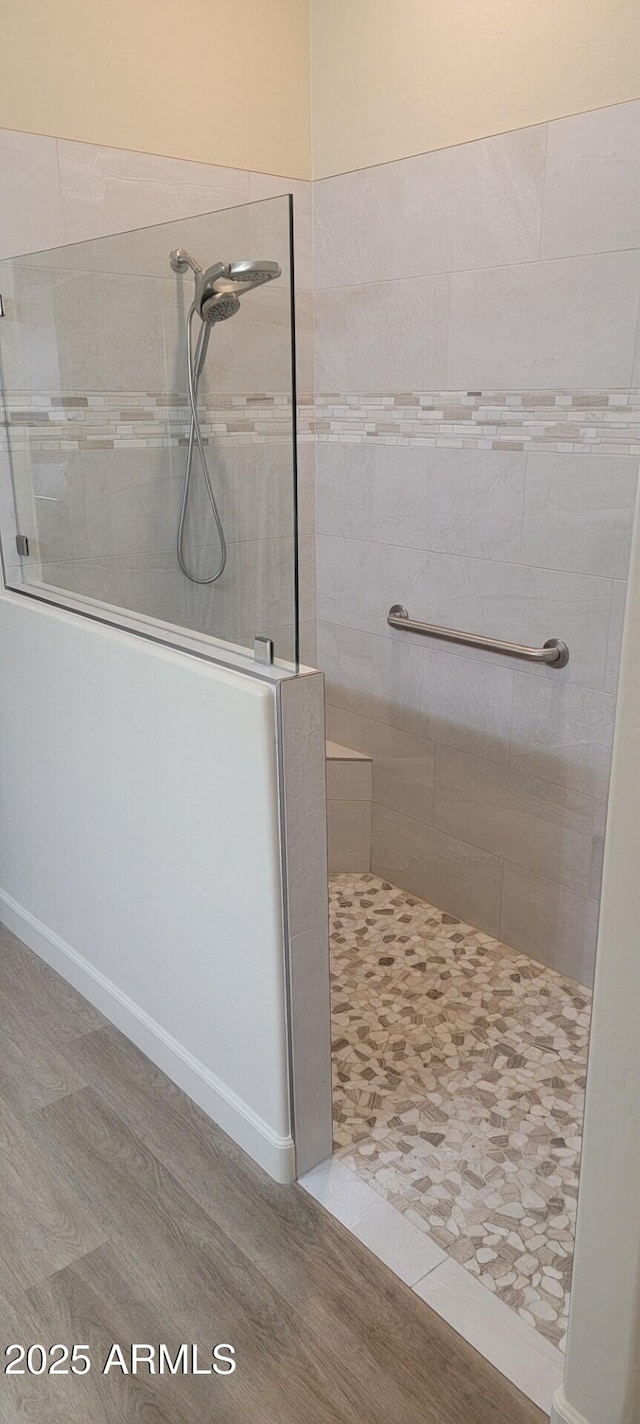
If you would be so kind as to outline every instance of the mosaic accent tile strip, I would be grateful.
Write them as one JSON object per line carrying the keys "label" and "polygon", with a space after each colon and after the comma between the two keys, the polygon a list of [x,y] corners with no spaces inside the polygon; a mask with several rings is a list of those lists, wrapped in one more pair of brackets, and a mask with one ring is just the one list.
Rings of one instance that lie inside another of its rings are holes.
{"label": "mosaic accent tile strip", "polygon": [[572,1264],[590,1010],[590,992],[452,916],[368,873],[331,876],[331,954],[335,1147],[343,1162],[556,1346],[564,1347]]}
{"label": "mosaic accent tile strip", "polygon": [[[298,400],[298,434],[299,440],[432,447],[640,455],[640,390],[630,389],[616,392],[408,392],[391,395],[327,394],[315,398],[303,393]],[[181,445],[187,442],[188,404],[185,393],[131,392],[61,394],[12,392],[7,397],[3,424],[9,430],[12,448],[69,450]],[[262,443],[291,437],[291,403],[286,393],[257,392],[204,398],[201,405],[204,442]]]}
{"label": "mosaic accent tile strip", "polygon": [[640,454],[640,391],[636,388],[612,392],[588,391],[481,392],[455,391],[405,392],[392,395],[324,394],[317,397],[314,410],[305,413],[317,440],[362,443],[373,442],[391,445],[406,444],[429,447],[543,451],[608,454]]}
{"label": "mosaic accent tile strip", "polygon": [[[181,446],[188,442],[189,418],[188,395],[180,393],[119,392],[67,395],[14,393],[6,397],[3,424],[8,431],[12,449],[78,451],[95,449]],[[199,404],[201,429],[204,443],[264,443],[290,439],[292,432],[291,400],[286,394],[262,392],[205,398]]]}

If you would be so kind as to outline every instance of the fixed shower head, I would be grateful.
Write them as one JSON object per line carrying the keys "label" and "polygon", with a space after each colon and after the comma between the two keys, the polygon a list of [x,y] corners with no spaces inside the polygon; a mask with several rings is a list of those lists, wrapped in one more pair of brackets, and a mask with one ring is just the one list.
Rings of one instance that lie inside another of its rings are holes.
{"label": "fixed shower head", "polygon": [[281,269],[278,263],[266,260],[244,260],[229,265],[225,280],[232,283],[236,290],[240,289],[240,293],[266,283],[281,275]]}
{"label": "fixed shower head", "polygon": [[244,260],[233,263],[216,263],[205,270],[183,249],[174,249],[170,254],[169,261],[173,270],[181,274],[191,268],[195,277],[195,307],[202,320],[211,323],[231,317],[239,310],[241,297],[255,288],[281,276],[281,268],[277,262],[266,260]]}
{"label": "fixed shower head", "polygon": [[240,298],[253,289],[279,276],[281,269],[277,263],[266,261],[242,261],[229,264],[218,263],[195,275],[195,300],[196,308],[203,320],[219,320],[233,315],[239,310]]}

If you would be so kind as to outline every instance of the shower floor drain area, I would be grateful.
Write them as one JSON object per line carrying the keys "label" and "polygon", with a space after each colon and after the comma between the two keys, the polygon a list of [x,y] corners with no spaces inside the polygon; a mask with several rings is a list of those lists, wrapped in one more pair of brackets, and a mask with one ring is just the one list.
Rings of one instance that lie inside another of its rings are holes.
{"label": "shower floor drain area", "polygon": [[335,1151],[341,1161],[554,1345],[564,1346],[571,1275],[591,998],[589,991],[431,905],[369,874],[340,874],[331,877],[331,954]]}

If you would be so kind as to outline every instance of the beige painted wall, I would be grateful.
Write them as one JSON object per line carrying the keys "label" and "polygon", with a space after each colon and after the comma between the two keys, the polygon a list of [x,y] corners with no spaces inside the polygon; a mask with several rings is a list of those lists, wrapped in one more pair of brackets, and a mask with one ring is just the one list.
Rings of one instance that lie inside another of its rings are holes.
{"label": "beige painted wall", "polygon": [[640,6],[632,0],[496,0],[324,0],[311,0],[314,140],[314,177],[321,177],[379,163],[635,98],[640,97]]}
{"label": "beige painted wall", "polygon": [[[634,0],[507,0],[323,0],[235,0],[232,9],[222,0],[90,0],[21,0],[19,5],[0,0],[3,70],[0,94],[0,126],[295,177],[311,176],[311,120],[313,111],[315,176],[322,177],[640,96],[640,9]],[[310,99],[309,25],[311,11],[313,103]]]}
{"label": "beige painted wall", "polygon": [[309,0],[203,0],[43,0],[0,0],[0,32],[2,36],[2,82],[0,88],[0,127],[27,131],[294,177],[310,177]]}

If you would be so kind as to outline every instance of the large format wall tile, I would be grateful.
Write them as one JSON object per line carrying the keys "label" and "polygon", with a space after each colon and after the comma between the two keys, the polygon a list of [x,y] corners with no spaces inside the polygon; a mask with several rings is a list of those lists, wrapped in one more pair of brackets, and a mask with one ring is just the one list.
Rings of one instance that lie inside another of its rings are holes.
{"label": "large format wall tile", "polygon": [[632,456],[585,456],[568,453],[531,453],[527,459],[521,554],[523,562],[539,566],[608,576],[625,579],[628,567],[639,460]]}
{"label": "large format wall tile", "polygon": [[323,180],[315,184],[316,248],[317,286],[323,288],[383,280],[394,276],[410,276],[534,260],[538,255],[543,190],[546,129],[541,125]]}
{"label": "large format wall tile", "polygon": [[[220,582],[209,586],[188,583],[176,564],[175,548],[132,554],[118,553],[70,561],[42,562],[42,577],[46,583],[150,617],[252,647],[257,632],[274,638],[276,656],[293,660],[293,547],[291,538],[247,540],[229,545],[227,566]],[[187,550],[190,564],[200,576],[215,568],[219,552],[218,546],[194,546]]]}
{"label": "large format wall tile", "polygon": [[590,890],[595,836],[598,823],[598,804],[593,797],[508,766],[503,766],[438,745],[436,753],[436,771],[433,820],[435,826],[453,837],[467,840],[496,855],[586,894]]}
{"label": "large format wall tile", "polygon": [[316,300],[316,389],[321,392],[369,392],[440,388],[446,384],[450,280],[448,276],[429,276],[411,280],[391,280],[379,283],[317,292]]}
{"label": "large format wall tile", "polygon": [[70,281],[69,274],[34,267],[25,258],[24,262],[14,262],[2,272],[2,291],[4,314],[0,331],[0,352],[2,363],[2,385],[5,392],[35,393],[60,390],[60,368],[54,312],[54,300],[57,287]]}
{"label": "large format wall tile", "polygon": [[72,272],[54,285],[51,299],[54,331],[57,343],[61,391],[163,391],[165,387],[161,309],[161,294],[166,284],[158,279],[96,272]]}
{"label": "large format wall tile", "polygon": [[452,274],[448,385],[455,389],[504,388],[508,390],[593,387],[599,389],[630,386],[640,291],[640,251],[629,251]]}
{"label": "large format wall tile", "polygon": [[372,662],[372,704],[374,717],[409,732],[499,761],[508,760],[513,678],[512,670],[493,665],[489,659],[459,657],[449,644],[437,645],[424,638],[418,643],[404,642],[402,632],[392,637],[375,639]]}
{"label": "large format wall tile", "polygon": [[316,519],[318,534],[352,538],[371,538],[375,452],[372,444],[331,442],[315,443]]}
{"label": "large format wall tile", "polygon": [[169,551],[175,546],[177,532],[182,483],[179,473],[167,458],[168,450],[143,448],[139,450],[88,450],[68,457],[81,476],[84,489],[90,552],[92,556],[107,556],[113,553],[134,554],[156,550]]}
{"label": "large format wall tile", "polygon": [[158,553],[151,554],[121,555],[64,562],[42,563],[42,581],[61,589],[178,625],[184,623],[184,599],[183,581],[173,553]]}
{"label": "large format wall tile", "polygon": [[617,693],[619,676],[627,594],[627,581],[615,580],[612,584],[612,594],[610,624],[604,690],[615,695]]}
{"label": "large format wall tile", "polygon": [[249,176],[247,172],[189,161],[65,140],[58,140],[60,183],[65,217],[66,241],[70,243],[233,206],[249,200]]}
{"label": "large format wall tile", "polygon": [[426,824],[431,823],[435,766],[435,748],[433,743],[423,737],[410,735],[396,728],[335,706],[329,702],[327,709],[327,732],[333,741],[372,757],[373,767],[372,792],[375,802]]}
{"label": "large format wall tile", "polygon": [[318,532],[450,553],[460,553],[500,559],[518,559],[524,490],[524,454],[508,452],[378,445],[364,446],[326,442],[317,446]]}
{"label": "large format wall tile", "polygon": [[45,455],[43,459],[38,451],[33,453],[31,465],[31,475],[37,539],[35,551],[41,560],[78,559],[88,558],[90,551],[86,514],[84,485],[82,475],[73,459],[67,462],[63,457],[57,460]]}
{"label": "large format wall tile", "polygon": [[0,259],[57,246],[65,241],[65,229],[56,153],[56,140],[45,136],[0,129],[0,171],[2,175],[2,201],[0,205]]}
{"label": "large format wall tile", "polygon": [[548,879],[542,878],[524,869],[505,863],[500,936],[503,941],[584,984],[591,985],[593,981],[598,917],[598,901],[577,893]]}
{"label": "large format wall tile", "polygon": [[[190,584],[183,578],[186,627],[195,627],[223,638],[244,632],[251,647],[256,633],[275,637],[275,629],[293,628],[294,596],[293,572],[294,564],[293,539],[282,538],[248,540],[229,546],[227,566],[219,583],[209,586]],[[218,552],[217,547],[208,548],[203,546],[190,549],[190,561],[201,574],[211,569]],[[279,655],[293,657],[293,652],[283,652]]]}
{"label": "large format wall tile", "polygon": [[318,616],[321,622],[337,623],[377,633],[390,633],[386,621],[389,608],[392,604],[400,602],[413,609],[432,607],[437,600],[439,557],[417,549],[406,549],[396,546],[322,536],[319,540]]}
{"label": "large format wall tile", "polygon": [[332,798],[329,794],[327,803],[328,825],[328,868],[331,873],[346,871],[369,871],[371,862],[371,799],[361,799],[353,800]]}
{"label": "large format wall tile", "polygon": [[[208,447],[208,462],[221,517],[229,542],[292,535],[294,508],[292,449],[290,438],[284,437],[267,443],[254,444],[211,441]],[[192,497],[190,513],[186,524],[187,536],[196,543],[212,542],[213,526],[210,503],[202,477],[200,463],[196,455],[191,490]],[[171,452],[161,451],[172,455],[170,469],[182,482],[186,463],[186,451],[184,445]],[[306,529],[300,532],[300,554],[306,565],[311,555],[309,539],[313,532]]]}
{"label": "large format wall tile", "polygon": [[35,450],[12,452],[11,465],[18,530],[30,540],[30,557],[26,569],[30,578],[34,577],[34,564],[38,559],[44,562],[72,559],[88,559],[89,553],[83,479],[72,457],[61,451],[44,452]]}
{"label": "large format wall tile", "polygon": [[357,628],[321,621],[318,624],[318,653],[326,681],[327,701],[338,707],[355,712],[369,712],[371,699],[374,649],[378,643],[369,633]]}
{"label": "large format wall tile", "polygon": [[632,101],[549,123],[541,255],[547,257],[592,253],[640,246],[640,208],[637,197],[640,186],[640,101]]}
{"label": "large format wall tile", "polygon": [[[551,637],[563,639],[569,646],[570,662],[561,672],[541,665],[527,664],[529,676],[547,678],[556,683],[561,679],[602,688],[605,674],[612,586],[611,580],[509,563],[441,556],[438,602],[429,621],[539,648]],[[460,655],[477,657],[479,653],[460,647]],[[486,653],[493,666],[501,655]]]}
{"label": "large format wall tile", "polygon": [[564,682],[559,684],[518,673],[515,677],[511,737],[510,764],[522,770],[602,798],[607,796],[615,711],[615,698],[610,694]]}
{"label": "large format wall tile", "polygon": [[492,934],[498,934],[503,870],[502,861],[478,847],[445,834],[374,803],[372,821],[372,871],[384,878],[411,891]]}

